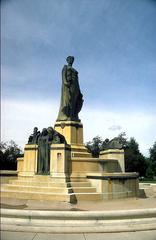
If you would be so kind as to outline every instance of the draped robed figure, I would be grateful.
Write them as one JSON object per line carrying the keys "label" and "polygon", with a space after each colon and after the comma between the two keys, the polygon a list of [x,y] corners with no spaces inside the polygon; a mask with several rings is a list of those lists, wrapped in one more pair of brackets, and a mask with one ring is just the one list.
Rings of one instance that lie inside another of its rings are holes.
{"label": "draped robed figure", "polygon": [[78,115],[82,107],[83,103],[83,96],[80,90],[80,88],[78,78],[78,73],[72,66],[72,65],[74,61],[74,57],[70,56],[68,58],[67,56],[67,61],[68,65],[65,65],[62,70],[62,81],[61,100],[60,107],[58,116],[57,121],[77,121],[79,120]]}

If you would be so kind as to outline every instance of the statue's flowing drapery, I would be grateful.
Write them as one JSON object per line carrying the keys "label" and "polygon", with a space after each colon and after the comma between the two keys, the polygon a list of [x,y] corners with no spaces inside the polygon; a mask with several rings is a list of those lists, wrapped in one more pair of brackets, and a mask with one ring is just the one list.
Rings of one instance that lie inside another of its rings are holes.
{"label": "statue's flowing drapery", "polygon": [[65,65],[62,70],[62,83],[61,98],[61,102],[58,116],[57,121],[61,121],[70,120],[76,121],[79,120],[78,115],[82,107],[83,101],[83,96],[81,93],[79,85],[78,77],[78,73],[72,66],[72,64],[68,64],[70,65]]}

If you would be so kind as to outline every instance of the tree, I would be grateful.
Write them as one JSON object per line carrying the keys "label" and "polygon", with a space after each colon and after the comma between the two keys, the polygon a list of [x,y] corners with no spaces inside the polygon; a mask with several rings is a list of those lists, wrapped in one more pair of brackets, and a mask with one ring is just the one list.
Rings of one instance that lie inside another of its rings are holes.
{"label": "tree", "polygon": [[127,147],[128,143],[127,136],[126,138],[126,133],[125,132],[121,132],[118,136],[117,138],[118,138],[120,143],[124,146]]}
{"label": "tree", "polygon": [[12,140],[8,143],[2,142],[0,144],[0,162],[1,160],[0,169],[3,170],[16,170],[17,168],[17,163],[16,161],[17,157],[21,156],[22,155],[22,151],[18,145]]}
{"label": "tree", "polygon": [[153,179],[154,175],[153,167],[152,162],[148,157],[147,159],[147,163],[146,176],[147,179]]}
{"label": "tree", "polygon": [[151,164],[151,166],[155,176],[156,176],[156,141],[150,149],[149,149]]}
{"label": "tree", "polygon": [[126,172],[139,172],[140,177],[141,176],[145,176],[146,175],[147,163],[146,158],[141,154],[139,150],[139,146],[135,139],[134,138],[130,138],[130,139],[127,143],[127,148],[125,150],[125,168]]}
{"label": "tree", "polygon": [[90,141],[86,143],[86,147],[87,147],[90,153],[92,153],[92,156],[95,157],[99,157],[99,155],[103,141],[101,138],[102,137],[97,136],[93,138],[92,141]]}

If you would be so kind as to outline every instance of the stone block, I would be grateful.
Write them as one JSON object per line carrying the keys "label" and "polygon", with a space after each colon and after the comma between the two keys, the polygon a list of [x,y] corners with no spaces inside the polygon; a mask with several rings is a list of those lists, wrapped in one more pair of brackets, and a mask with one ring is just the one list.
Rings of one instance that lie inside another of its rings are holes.
{"label": "stone block", "polygon": [[110,149],[102,151],[101,150],[99,158],[109,159],[112,160],[110,159],[118,160],[119,168],[119,170],[117,171],[125,172],[125,168],[124,155],[124,150],[116,149]]}
{"label": "stone block", "polygon": [[38,146],[35,144],[26,144],[25,147],[24,151],[24,155],[23,166],[22,165],[23,171],[19,172],[19,176],[34,176],[37,171],[37,160],[38,150]]}
{"label": "stone block", "polygon": [[83,126],[81,122],[79,121],[63,121],[59,122],[56,122],[54,128],[55,130],[64,136],[68,144],[77,144],[75,145],[83,144]]}

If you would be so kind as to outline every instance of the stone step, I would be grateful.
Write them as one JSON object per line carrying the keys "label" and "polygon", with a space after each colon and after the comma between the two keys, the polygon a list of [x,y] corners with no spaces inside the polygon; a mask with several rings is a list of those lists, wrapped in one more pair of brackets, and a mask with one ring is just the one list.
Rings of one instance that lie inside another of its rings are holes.
{"label": "stone step", "polygon": [[91,183],[89,182],[70,182],[69,185],[70,183],[71,187],[91,187]]}
{"label": "stone step", "polygon": [[43,181],[47,180],[51,180],[51,176],[49,175],[36,175],[32,177],[20,177],[18,178],[25,179],[29,179],[27,178],[31,179],[30,178],[33,180],[43,180]]}
{"label": "stone step", "polygon": [[102,194],[96,192],[94,193],[77,193],[75,194],[77,202],[78,201],[98,201],[103,199]]}
{"label": "stone step", "polygon": [[70,180],[70,182],[88,182],[88,178],[87,180],[86,177],[71,177]]}
{"label": "stone step", "polygon": [[86,181],[87,182],[65,182],[67,183],[62,182],[58,182],[46,181],[48,182],[44,181],[45,182],[41,181],[34,181],[18,180],[12,180],[8,183],[15,185],[24,186],[36,186],[43,187],[41,186],[50,187],[90,187],[91,185],[91,183]]}
{"label": "stone step", "polygon": [[19,191],[8,190],[4,190],[2,191],[1,192],[1,197],[4,198],[10,198],[21,199],[42,200],[59,201],[74,202],[75,200],[75,195],[73,194],[57,193],[53,193],[37,192]]}
{"label": "stone step", "polygon": [[47,181],[37,181],[39,182],[35,181],[17,180],[10,180],[9,183],[10,184],[22,186],[24,185],[25,186],[33,186],[46,187],[44,186],[49,187],[70,187],[70,184],[69,183],[61,182],[55,183],[57,182]]}
{"label": "stone step", "polygon": [[97,201],[102,200],[102,194],[98,193],[75,193],[77,194],[71,193],[66,193],[68,194],[62,193],[54,193],[36,192],[21,191],[13,190],[4,190],[4,188],[1,192],[1,198],[8,198],[23,199],[40,200],[61,201],[72,202],[70,203],[77,201]]}
{"label": "stone step", "polygon": [[47,187],[43,186],[45,187],[34,186],[16,185],[10,184],[6,184],[2,186],[1,191],[6,190],[11,190],[16,191],[16,190],[20,192],[21,191],[36,192],[41,193],[39,192],[52,193],[73,193],[72,188],[60,187]]}
{"label": "stone step", "polygon": [[74,194],[75,193],[89,193],[96,192],[96,188],[94,187],[74,187],[72,189]]}
{"label": "stone step", "polygon": [[[33,177],[18,177],[18,180],[23,181],[34,181],[39,182],[37,181],[44,182],[48,182],[46,181],[51,182],[53,182],[53,178],[50,176],[46,176],[36,175]],[[76,177],[72,176],[71,177],[68,181],[73,182],[88,182],[87,178],[83,176],[77,176],[79,177],[75,176]]]}

